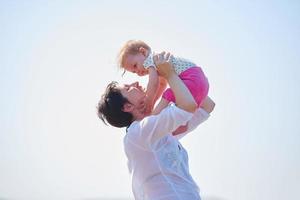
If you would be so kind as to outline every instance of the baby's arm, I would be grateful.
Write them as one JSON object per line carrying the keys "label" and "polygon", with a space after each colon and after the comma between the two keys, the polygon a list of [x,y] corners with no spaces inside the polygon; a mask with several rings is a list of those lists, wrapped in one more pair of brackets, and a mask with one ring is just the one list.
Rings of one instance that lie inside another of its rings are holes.
{"label": "baby's arm", "polygon": [[146,113],[151,113],[153,107],[155,102],[155,100],[159,85],[159,77],[155,67],[149,67],[149,76],[146,92],[147,97],[146,98]]}

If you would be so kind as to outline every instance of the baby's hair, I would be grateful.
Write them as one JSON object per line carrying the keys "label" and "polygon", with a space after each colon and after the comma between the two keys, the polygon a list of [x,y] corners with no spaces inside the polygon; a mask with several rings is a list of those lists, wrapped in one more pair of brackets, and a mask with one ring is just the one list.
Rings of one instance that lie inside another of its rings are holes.
{"label": "baby's hair", "polygon": [[149,47],[145,42],[144,42],[140,40],[129,40],[123,45],[119,52],[118,57],[118,66],[121,68],[123,68],[124,60],[127,55],[134,55],[138,53],[139,53],[140,46],[141,47],[142,47],[150,51],[151,51],[150,45]]}

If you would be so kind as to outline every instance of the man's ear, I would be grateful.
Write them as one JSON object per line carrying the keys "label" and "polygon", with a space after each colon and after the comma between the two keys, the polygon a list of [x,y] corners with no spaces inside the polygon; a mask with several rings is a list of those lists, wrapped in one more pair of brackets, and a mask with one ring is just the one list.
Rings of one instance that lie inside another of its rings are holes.
{"label": "man's ear", "polygon": [[134,106],[133,105],[129,103],[125,103],[122,110],[125,112],[131,112],[134,108]]}

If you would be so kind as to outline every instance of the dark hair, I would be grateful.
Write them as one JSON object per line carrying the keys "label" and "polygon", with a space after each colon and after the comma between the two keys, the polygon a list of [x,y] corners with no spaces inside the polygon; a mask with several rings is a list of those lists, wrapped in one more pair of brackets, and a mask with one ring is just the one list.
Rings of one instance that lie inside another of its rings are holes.
{"label": "dark hair", "polygon": [[114,81],[109,84],[108,85],[106,89],[104,94],[102,95],[100,100],[98,103],[97,112],[98,110],[98,116],[106,125],[107,123],[106,122],[113,126],[121,128],[122,127],[126,127],[130,125],[133,120],[133,116],[131,113],[125,112],[124,113],[123,108],[124,104],[130,102],[124,97],[123,97],[120,91],[117,87],[118,83]]}

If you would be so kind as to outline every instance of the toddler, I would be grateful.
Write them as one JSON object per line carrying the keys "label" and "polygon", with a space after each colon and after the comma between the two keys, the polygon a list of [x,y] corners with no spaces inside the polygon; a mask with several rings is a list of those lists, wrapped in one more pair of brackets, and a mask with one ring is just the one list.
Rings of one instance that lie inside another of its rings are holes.
{"label": "toddler", "polygon": [[[153,59],[154,54],[151,49],[145,42],[138,40],[129,40],[121,49],[119,53],[119,63],[120,67],[124,69],[124,72],[127,71],[135,73],[139,76],[143,76],[148,75],[148,82],[146,90],[146,102],[145,100],[146,108],[146,113],[149,114],[152,110],[152,114],[157,114],[171,102],[176,102],[175,97],[171,89],[169,88],[162,93],[165,88],[167,84],[161,84],[167,82],[162,79],[157,72]],[[199,107],[202,102],[208,94],[209,85],[206,77],[201,68],[194,63],[186,59],[178,57],[171,56],[170,59],[175,71],[187,87],[193,96]],[[161,95],[162,94],[162,98],[153,111],[153,108],[156,101]]]}

